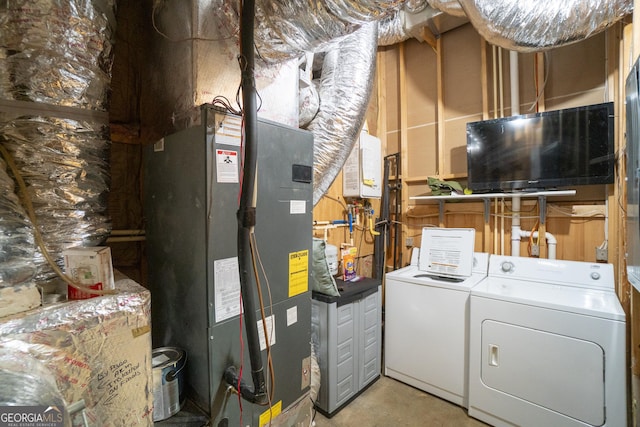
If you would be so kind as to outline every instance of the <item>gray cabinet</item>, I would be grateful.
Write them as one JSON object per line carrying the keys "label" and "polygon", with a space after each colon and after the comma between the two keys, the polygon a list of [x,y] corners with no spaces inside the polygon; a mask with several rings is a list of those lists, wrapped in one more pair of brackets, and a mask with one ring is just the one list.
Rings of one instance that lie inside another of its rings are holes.
{"label": "gray cabinet", "polygon": [[332,416],[352,400],[369,385],[380,376],[381,364],[381,300],[380,279],[365,279],[355,283],[337,281],[341,292],[341,297],[332,297],[313,292],[312,305],[312,338],[316,349],[321,375],[321,382],[316,407],[325,415]]}

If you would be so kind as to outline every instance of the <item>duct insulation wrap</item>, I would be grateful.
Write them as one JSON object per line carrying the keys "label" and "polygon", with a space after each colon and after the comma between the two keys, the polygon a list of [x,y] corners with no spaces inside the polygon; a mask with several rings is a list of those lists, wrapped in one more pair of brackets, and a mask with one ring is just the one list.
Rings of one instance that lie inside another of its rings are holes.
{"label": "duct insulation wrap", "polygon": [[325,54],[321,77],[320,92],[321,106],[316,117],[307,128],[314,134],[314,188],[313,201],[314,207],[331,185],[340,171],[357,140],[365,118],[366,111],[371,94],[375,72],[377,45],[377,21],[362,25],[360,30],[342,39],[337,48]]}
{"label": "duct insulation wrap", "polygon": [[[0,141],[13,157],[20,173],[27,184],[27,193],[32,202],[39,229],[44,240],[45,247],[58,263],[62,266],[62,251],[72,246],[96,246],[101,244],[110,232],[110,223],[107,213],[107,198],[109,187],[109,152],[110,144],[107,125],[101,121],[78,120],[41,116],[16,116],[0,112]],[[51,280],[56,276],[38,249],[34,258],[38,270],[36,278],[37,283]]]}
{"label": "duct insulation wrap", "polygon": [[[15,0],[0,7],[0,142],[13,156],[19,172],[25,181],[35,209],[35,215],[47,247],[58,264],[62,265],[62,250],[72,246],[101,244],[110,232],[110,224],[107,214],[107,195],[109,183],[109,156],[108,107],[112,58],[112,40],[115,22],[115,0]],[[54,273],[37,250],[34,260],[38,270],[36,281],[40,283],[53,278]],[[32,243],[25,239],[24,245]]]}
{"label": "duct insulation wrap", "polygon": [[412,37],[412,35],[407,32],[405,28],[403,16],[404,15],[403,11],[399,11],[395,14],[388,17],[378,22],[378,46],[388,46],[402,42]]}
{"label": "duct insulation wrap", "polygon": [[32,283],[35,273],[34,254],[35,248],[32,225],[16,194],[16,184],[6,171],[6,165],[0,155],[0,288],[11,286]]}
{"label": "duct insulation wrap", "polygon": [[406,0],[368,1],[326,0],[322,1],[304,0],[280,0],[274,1],[260,0],[256,2],[257,8],[256,46],[261,57],[267,61],[278,62],[289,58],[301,56],[305,52],[324,52],[334,49],[333,45],[341,38],[356,31],[362,24],[379,20],[393,13],[401,7]]}
{"label": "duct insulation wrap", "polygon": [[450,15],[460,17],[465,17],[465,12],[462,7],[458,0],[428,0],[429,5],[435,9],[439,10]]}
{"label": "duct insulation wrap", "polygon": [[562,46],[585,39],[605,29],[633,11],[633,0],[567,0],[563,1],[551,0],[459,0],[471,23],[486,40],[495,45],[519,52],[533,52]]}
{"label": "duct insulation wrap", "polygon": [[[115,287],[118,293],[113,295],[105,295],[83,300],[68,301],[13,315],[0,321],[0,373],[7,368],[12,372],[21,373],[26,370],[18,365],[26,362],[28,357],[36,358],[51,375],[54,387],[51,392],[57,389],[71,413],[70,405],[84,401],[86,424],[73,422],[72,425],[138,427],[153,426],[152,414],[153,408],[152,351],[150,316],[151,292],[115,270]],[[0,398],[5,399],[7,394],[11,394],[17,399],[25,401],[37,392],[31,388],[38,387],[43,393],[50,389],[47,384],[35,384],[30,380],[7,385],[0,375]],[[2,358],[2,349],[10,349],[13,354],[7,358],[14,363],[8,364]],[[36,374],[37,370],[32,368],[31,373]],[[42,404],[47,404],[43,398]]]}
{"label": "duct insulation wrap", "polygon": [[[64,399],[56,384],[53,373],[41,362],[34,357],[13,348],[19,342],[12,340],[0,344],[0,406],[4,407],[25,406],[41,406],[45,408],[52,407],[51,413],[57,417],[52,419],[57,421],[59,414],[64,424],[55,423],[55,425],[71,426],[71,422]],[[16,425],[23,425],[17,421]]]}

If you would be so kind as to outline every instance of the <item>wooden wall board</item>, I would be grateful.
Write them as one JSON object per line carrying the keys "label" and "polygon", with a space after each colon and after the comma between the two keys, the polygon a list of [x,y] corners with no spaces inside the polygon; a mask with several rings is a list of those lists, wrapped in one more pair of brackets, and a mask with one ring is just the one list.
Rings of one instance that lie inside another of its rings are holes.
{"label": "wooden wall board", "polygon": [[380,89],[385,91],[386,103],[386,127],[388,132],[397,131],[400,127],[400,113],[399,104],[400,100],[399,77],[399,52],[400,50],[397,44],[392,46],[379,48],[381,53],[380,59],[382,60],[382,63],[378,63],[378,67],[385,67],[385,87]]}
{"label": "wooden wall board", "polygon": [[410,154],[407,158],[407,167],[403,175],[408,177],[419,176],[433,176],[436,174],[437,162],[435,155],[435,150],[437,134],[437,126],[433,123],[425,126],[411,128],[407,130],[407,150]]}
{"label": "wooden wall board", "polygon": [[444,167],[442,177],[466,177],[467,173],[467,164],[466,147],[467,143],[466,136],[466,123],[483,119],[481,113],[471,115],[458,117],[447,120],[444,124],[446,138],[443,144],[444,154]]}
{"label": "wooden wall board", "polygon": [[398,153],[400,152],[400,134],[398,130],[392,131],[387,131],[385,135],[386,139],[386,151],[382,154],[387,155]]}
{"label": "wooden wall board", "polygon": [[553,97],[548,97],[547,95],[545,102],[547,111],[581,106],[601,103],[605,101],[605,86],[604,85],[579,93],[575,93],[567,96]]}
{"label": "wooden wall board", "polygon": [[408,108],[407,115],[407,125],[409,128],[437,122],[436,101],[437,97],[436,54],[431,46],[425,43],[421,43],[414,39],[410,39],[405,42],[406,81],[407,97],[406,103]]}
{"label": "wooden wall board", "polygon": [[545,95],[547,100],[584,92],[586,90],[601,87],[606,80],[607,74],[605,61],[606,53],[605,32],[601,32],[581,42],[549,50],[547,56],[549,73],[548,80],[545,90]]}
{"label": "wooden wall board", "polygon": [[467,24],[446,33],[442,38],[442,54],[443,66],[444,116],[445,120],[482,112],[482,91],[480,71],[481,67],[481,55],[478,47],[480,37],[471,24]]}
{"label": "wooden wall board", "polygon": [[[584,205],[585,209],[579,209],[571,202],[555,202],[547,205],[554,207],[547,210],[546,231],[552,234],[557,240],[556,250],[558,259],[595,262],[595,248],[603,242],[605,236],[604,229],[605,220],[603,216],[591,216],[592,214],[601,215],[603,204]],[[495,223],[495,204],[492,199],[490,222],[486,225],[484,221],[484,205],[481,201],[444,203],[444,226],[450,227],[474,228],[476,232],[476,250],[499,253],[501,248],[494,248],[491,244],[493,234],[499,234],[500,230]],[[415,236],[419,231],[419,226],[439,225],[439,217],[438,202],[428,204],[418,204],[410,208],[407,218],[409,232]],[[537,202],[529,201],[521,207],[521,230],[532,230],[536,224],[538,211]],[[511,203],[506,201],[504,214],[499,213],[496,215],[504,215],[504,254],[511,254],[511,218],[510,209]],[[520,244],[520,254],[527,254],[528,239],[522,238]],[[566,216],[573,211],[583,213],[575,217]],[[543,247],[547,246],[544,239],[539,239],[539,244]],[[416,239],[413,243],[418,246]]]}
{"label": "wooden wall board", "polygon": [[[428,185],[427,186],[427,181],[426,177],[417,182],[413,182],[403,186],[403,192],[407,192],[409,198],[417,196],[421,196],[430,194],[430,189]],[[415,206],[415,201],[409,200],[408,206]]]}

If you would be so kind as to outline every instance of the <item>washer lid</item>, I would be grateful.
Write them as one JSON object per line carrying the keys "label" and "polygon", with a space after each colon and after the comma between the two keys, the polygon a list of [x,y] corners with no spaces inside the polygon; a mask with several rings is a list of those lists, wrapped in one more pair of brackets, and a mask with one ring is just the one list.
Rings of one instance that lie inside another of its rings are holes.
{"label": "washer lid", "polygon": [[556,284],[542,283],[510,278],[493,277],[489,276],[486,280],[474,287],[471,291],[471,297],[481,297],[512,302],[587,315],[625,322],[625,314],[616,294],[609,291],[587,288],[581,288]]}
{"label": "washer lid", "polygon": [[411,284],[426,286],[437,287],[467,292],[486,277],[486,273],[482,274],[474,272],[470,277],[456,279],[448,277],[441,277],[421,270],[416,266],[409,266],[386,274],[387,284],[392,280],[400,281]]}

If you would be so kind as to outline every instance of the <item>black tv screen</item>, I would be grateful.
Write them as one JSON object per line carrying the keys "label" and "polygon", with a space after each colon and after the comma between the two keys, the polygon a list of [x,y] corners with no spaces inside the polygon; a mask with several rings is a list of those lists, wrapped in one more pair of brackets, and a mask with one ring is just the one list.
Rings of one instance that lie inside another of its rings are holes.
{"label": "black tv screen", "polygon": [[467,145],[468,187],[474,191],[527,191],[551,189],[570,186],[614,183],[614,123],[613,102],[594,105],[467,123]]}

